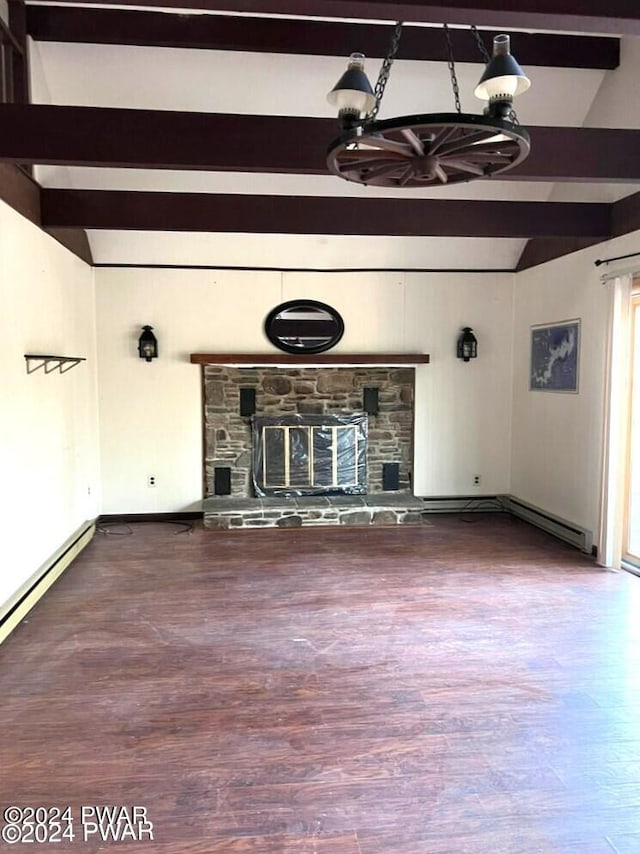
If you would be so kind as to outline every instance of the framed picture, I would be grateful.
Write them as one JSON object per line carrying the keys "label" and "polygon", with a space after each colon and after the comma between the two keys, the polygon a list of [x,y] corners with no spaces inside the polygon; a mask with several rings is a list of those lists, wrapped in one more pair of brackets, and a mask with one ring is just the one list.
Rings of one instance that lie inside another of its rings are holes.
{"label": "framed picture", "polygon": [[580,338],[580,319],[575,319],[551,324],[532,326],[531,334],[530,390],[572,393],[578,393]]}

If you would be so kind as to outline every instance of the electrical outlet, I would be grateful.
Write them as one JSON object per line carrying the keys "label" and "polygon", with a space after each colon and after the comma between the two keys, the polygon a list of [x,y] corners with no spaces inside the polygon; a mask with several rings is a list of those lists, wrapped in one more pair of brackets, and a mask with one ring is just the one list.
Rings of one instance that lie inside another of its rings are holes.
{"label": "electrical outlet", "polygon": [[151,475],[149,475],[147,479],[147,483],[148,487],[155,487],[156,485],[156,480],[155,476]]}
{"label": "electrical outlet", "polygon": [[473,481],[474,485],[480,485],[481,481],[481,476],[477,474],[478,475],[474,475]]}

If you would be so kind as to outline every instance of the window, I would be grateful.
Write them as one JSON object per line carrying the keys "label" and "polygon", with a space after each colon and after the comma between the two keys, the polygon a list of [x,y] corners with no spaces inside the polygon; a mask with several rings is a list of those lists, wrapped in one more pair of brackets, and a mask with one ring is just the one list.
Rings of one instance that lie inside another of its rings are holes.
{"label": "window", "polygon": [[629,387],[629,423],[627,445],[625,520],[623,538],[623,560],[640,568],[640,279],[635,279],[633,287],[630,318],[631,344],[631,363]]}

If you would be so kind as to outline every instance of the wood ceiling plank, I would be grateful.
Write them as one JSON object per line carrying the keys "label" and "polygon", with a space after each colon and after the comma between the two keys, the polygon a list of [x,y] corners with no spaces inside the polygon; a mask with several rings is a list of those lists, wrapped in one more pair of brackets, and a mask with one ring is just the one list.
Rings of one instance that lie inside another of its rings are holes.
{"label": "wood ceiling plank", "polygon": [[[262,52],[293,54],[347,56],[355,49],[372,57],[384,56],[388,50],[393,28],[389,25],[295,19],[172,14],[149,11],[29,5],[27,9],[27,31],[35,40],[63,42]],[[618,66],[620,53],[619,40],[614,38],[517,32],[511,39],[520,65],[531,66],[613,69]],[[397,59],[447,62],[447,47],[442,29],[404,26]],[[457,62],[480,63],[481,57],[474,39],[468,30],[452,29],[450,33]],[[490,48],[495,32],[482,32],[484,43]]]}

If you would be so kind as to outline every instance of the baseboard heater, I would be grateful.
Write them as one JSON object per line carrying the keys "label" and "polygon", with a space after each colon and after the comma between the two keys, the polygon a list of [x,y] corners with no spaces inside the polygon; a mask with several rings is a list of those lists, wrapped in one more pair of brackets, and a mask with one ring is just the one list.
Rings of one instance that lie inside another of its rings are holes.
{"label": "baseboard heater", "polygon": [[102,524],[154,523],[169,522],[194,522],[202,519],[204,515],[202,511],[191,511],[189,512],[142,513],[106,514],[99,516],[97,521],[98,527]]}
{"label": "baseboard heater", "polygon": [[449,513],[472,512],[502,512],[506,509],[502,504],[501,496],[493,495],[457,496],[422,497],[426,513]]}
{"label": "baseboard heater", "polygon": [[501,496],[501,500],[508,511],[515,516],[524,520],[568,543],[588,554],[592,554],[593,540],[592,532],[545,511],[533,505],[528,504],[513,496]]}
{"label": "baseboard heater", "polygon": [[34,574],[9,600],[0,611],[0,644],[4,641],[91,540],[95,532],[95,521],[90,521],[81,526]]}
{"label": "baseboard heater", "polygon": [[438,513],[507,512],[531,524],[589,554],[593,554],[593,536],[592,532],[510,495],[486,495],[482,496],[455,496],[423,497],[425,514]]}

